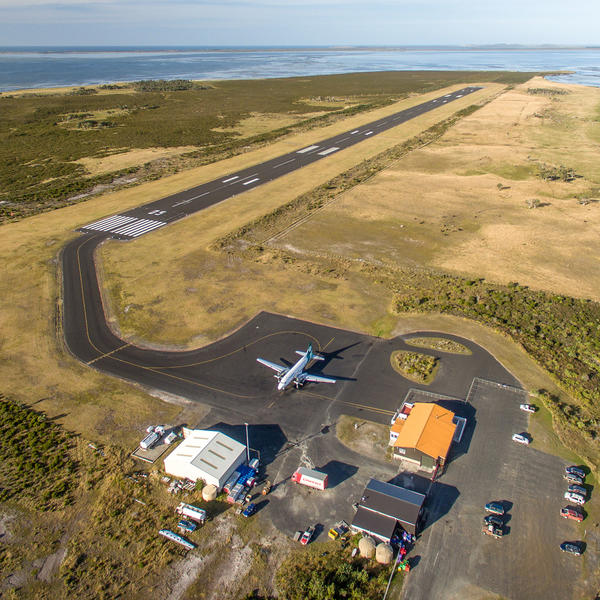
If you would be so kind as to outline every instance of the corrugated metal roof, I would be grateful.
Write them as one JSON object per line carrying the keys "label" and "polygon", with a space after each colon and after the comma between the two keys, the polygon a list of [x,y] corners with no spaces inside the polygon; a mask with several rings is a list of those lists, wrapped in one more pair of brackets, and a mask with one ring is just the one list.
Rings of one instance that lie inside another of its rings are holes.
{"label": "corrugated metal roof", "polygon": [[371,490],[397,499],[406,502],[416,505],[420,507],[423,503],[425,499],[425,495],[421,493],[388,483],[373,479],[371,479],[367,485],[365,490]]}
{"label": "corrugated metal roof", "polygon": [[233,463],[238,462],[241,455],[245,454],[245,446],[233,439],[220,432],[208,430],[188,430],[188,434],[175,451],[165,459],[165,468],[174,466],[174,461],[179,462],[178,470],[185,469],[185,465],[191,465],[197,469],[219,480],[227,473]]}
{"label": "corrugated metal roof", "polygon": [[446,458],[457,426],[453,423],[454,413],[433,403],[420,402],[415,404],[407,418],[393,446],[404,448],[414,448],[435,459],[439,457]]}

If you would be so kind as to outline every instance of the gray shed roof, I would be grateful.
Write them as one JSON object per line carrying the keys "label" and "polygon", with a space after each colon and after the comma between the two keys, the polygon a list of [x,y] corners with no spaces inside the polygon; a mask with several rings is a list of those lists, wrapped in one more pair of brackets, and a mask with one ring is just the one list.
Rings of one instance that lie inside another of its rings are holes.
{"label": "gray shed roof", "polygon": [[426,496],[420,493],[387,483],[371,479],[365,489],[359,505],[359,511],[363,509],[374,514],[393,519],[399,523],[408,533],[415,533],[417,521]]}
{"label": "gray shed roof", "polygon": [[359,506],[351,525],[353,529],[364,532],[378,538],[389,542],[394,533],[397,523],[396,519],[378,514]]}

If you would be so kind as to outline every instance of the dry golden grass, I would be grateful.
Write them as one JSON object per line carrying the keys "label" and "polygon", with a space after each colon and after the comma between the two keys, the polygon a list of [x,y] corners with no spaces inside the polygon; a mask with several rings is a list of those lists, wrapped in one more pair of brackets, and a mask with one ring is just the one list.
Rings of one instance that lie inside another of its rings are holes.
{"label": "dry golden grass", "polygon": [[[98,94],[107,94],[114,93],[114,90],[106,89],[101,89],[100,86],[95,86],[71,86],[42,88],[31,88],[16,90],[5,92],[0,92],[0,97],[5,96],[14,96],[19,97],[23,96],[48,95],[67,95],[72,93],[82,87],[86,89],[95,89]],[[121,90],[119,90],[120,93],[129,94],[136,93],[132,88],[125,87]],[[115,85],[119,85],[128,86],[129,82],[114,82]]]}
{"label": "dry golden grass", "polygon": [[[355,188],[279,241],[283,244],[300,251],[311,248],[317,239],[327,239],[323,249],[333,253],[402,265],[420,265],[505,283],[511,281],[568,295],[600,299],[600,272],[596,267],[600,226],[600,201],[581,205],[579,197],[595,197],[600,200],[599,123],[597,119],[600,90],[578,86],[561,86],[541,80],[532,81],[506,93],[458,124],[437,143],[412,153],[365,185]],[[537,175],[538,166],[543,163],[573,167],[582,177],[571,183],[542,181]],[[529,87],[566,88],[570,94],[554,98],[526,93]],[[540,199],[541,207],[533,209],[527,208],[526,200]]]}
{"label": "dry golden grass", "polygon": [[74,129],[78,128],[79,123],[88,119],[93,120],[101,121],[124,116],[132,112],[128,109],[120,108],[118,109],[108,109],[104,110],[88,111],[81,113],[63,113],[59,118],[58,125],[62,126],[66,128]]}
{"label": "dry golden grass", "polygon": [[101,174],[112,172],[131,167],[140,166],[148,162],[160,159],[173,157],[197,149],[193,146],[182,146],[180,147],[135,149],[99,158],[92,157],[88,157],[80,159],[76,162],[83,165],[89,176],[95,176]]}
{"label": "dry golden grass", "polygon": [[276,113],[272,114],[260,113],[253,114],[249,117],[240,121],[234,128],[213,128],[214,131],[229,133],[233,133],[240,137],[249,137],[262,134],[279,128],[283,128],[295,124],[308,118],[314,117],[326,114],[326,111],[315,111],[314,113],[302,114],[282,114]]}

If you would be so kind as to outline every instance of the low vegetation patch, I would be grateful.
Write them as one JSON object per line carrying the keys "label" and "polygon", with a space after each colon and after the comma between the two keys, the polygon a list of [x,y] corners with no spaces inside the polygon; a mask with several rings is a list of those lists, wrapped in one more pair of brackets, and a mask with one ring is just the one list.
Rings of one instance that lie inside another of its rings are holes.
{"label": "low vegetation patch", "polygon": [[300,550],[294,551],[283,563],[277,573],[276,581],[280,597],[286,600],[379,600],[384,594],[390,567],[387,568],[362,558],[351,558],[349,550],[338,549],[328,552],[320,552],[321,548],[316,546],[307,552]]}
{"label": "low vegetation patch", "polygon": [[574,169],[561,165],[557,166],[545,164],[539,165],[539,176],[546,181],[556,181],[571,182],[579,177]]}
{"label": "low vegetation patch", "polygon": [[554,88],[528,88],[527,93],[534,95],[542,95],[552,97],[565,95],[569,93],[567,90]]}
{"label": "low vegetation patch", "polygon": [[409,345],[455,354],[471,355],[472,353],[470,349],[456,341],[447,338],[435,337],[416,337],[405,340],[405,343]]}
{"label": "low vegetation patch", "polygon": [[46,418],[44,414],[34,411],[0,395],[0,485],[0,503],[14,498],[41,511],[55,510],[73,503],[73,489],[77,486],[77,462],[74,455],[74,437]]}
{"label": "low vegetation patch", "polygon": [[392,367],[403,376],[416,382],[423,384],[428,384],[432,382],[435,376],[439,360],[438,358],[416,352],[404,351],[400,350],[392,352],[391,359]]}

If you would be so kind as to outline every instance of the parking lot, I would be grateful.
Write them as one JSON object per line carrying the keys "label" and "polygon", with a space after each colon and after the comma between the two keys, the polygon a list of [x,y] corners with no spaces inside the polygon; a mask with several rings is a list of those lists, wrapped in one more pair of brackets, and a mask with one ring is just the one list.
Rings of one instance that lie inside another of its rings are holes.
{"label": "parking lot", "polygon": [[[436,521],[426,528],[413,553],[417,565],[406,581],[404,597],[411,600],[483,598],[493,594],[514,600],[595,598],[595,594],[586,589],[586,576],[596,569],[597,553],[590,543],[582,558],[560,552],[559,545],[563,541],[581,539],[586,526],[560,518],[559,509],[567,503],[562,497],[567,485],[563,478],[565,463],[559,458],[511,441],[512,433],[527,430],[529,416],[518,408],[527,399],[524,392],[478,381],[470,398],[475,420],[469,426],[472,430],[467,451],[451,462],[440,481],[440,487],[432,489],[428,510],[428,522]],[[501,501],[507,510],[505,537],[497,539],[482,535],[481,528],[485,502]]]}

